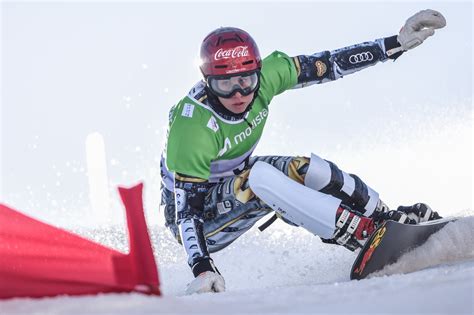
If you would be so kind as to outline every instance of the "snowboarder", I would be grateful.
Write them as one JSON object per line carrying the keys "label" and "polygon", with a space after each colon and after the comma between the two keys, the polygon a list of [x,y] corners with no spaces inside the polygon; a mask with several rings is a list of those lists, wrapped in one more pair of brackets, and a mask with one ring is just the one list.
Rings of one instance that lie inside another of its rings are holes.
{"label": "snowboarder", "polygon": [[272,98],[286,90],[333,81],[378,63],[397,59],[405,52],[419,45],[437,29],[444,27],[447,23],[441,13],[431,10],[423,10],[408,19],[398,35],[379,39],[335,50],[291,57],[277,50],[262,60],[257,45],[247,32],[231,26],[215,29],[203,40],[200,52],[203,79],[192,88],[189,93],[170,110],[167,142],[161,158],[162,196],[166,225],[184,248],[195,279],[187,286],[187,294],[225,291],[225,282],[209,255],[226,247],[251,228],[256,222],[269,213],[275,213],[270,222],[277,217],[292,225],[301,226],[327,242],[342,245],[351,250],[359,248],[381,222],[388,219],[411,224],[441,218],[423,203],[391,210],[381,201],[378,193],[355,175],[340,170],[335,163],[323,159],[315,154],[308,157],[278,156],[252,156],[264,128]]}

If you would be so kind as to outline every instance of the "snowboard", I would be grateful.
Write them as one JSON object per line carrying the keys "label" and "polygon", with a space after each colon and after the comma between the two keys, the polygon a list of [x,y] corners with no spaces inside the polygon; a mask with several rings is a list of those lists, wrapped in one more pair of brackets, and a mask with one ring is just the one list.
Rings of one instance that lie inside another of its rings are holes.
{"label": "snowboard", "polygon": [[387,265],[391,264],[397,261],[402,255],[426,242],[429,237],[434,233],[438,231],[448,223],[455,220],[450,218],[425,222],[417,225],[402,224],[395,221],[387,221],[377,228],[361,249],[352,267],[350,277],[351,280],[358,280],[366,278],[369,274],[382,269]]}

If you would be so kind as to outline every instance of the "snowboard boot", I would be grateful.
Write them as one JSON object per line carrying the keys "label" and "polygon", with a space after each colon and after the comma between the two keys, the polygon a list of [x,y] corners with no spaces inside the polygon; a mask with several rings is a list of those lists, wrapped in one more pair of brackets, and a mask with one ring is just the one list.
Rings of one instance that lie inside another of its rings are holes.
{"label": "snowboard boot", "polygon": [[411,206],[398,206],[397,211],[405,213],[408,217],[416,222],[416,224],[429,221],[440,219],[442,218],[438,213],[434,211],[427,205],[423,203],[417,203]]}
{"label": "snowboard boot", "polygon": [[333,236],[333,240],[338,244],[343,246],[352,251],[363,246],[367,238],[375,231],[376,227],[372,218],[368,218],[346,206],[341,204],[336,213],[336,229]]}
{"label": "snowboard boot", "polygon": [[408,214],[402,211],[395,210],[391,210],[382,200],[379,200],[376,208],[370,217],[374,220],[374,222],[377,227],[387,220],[392,220],[404,224],[417,224],[416,220],[409,217]]}

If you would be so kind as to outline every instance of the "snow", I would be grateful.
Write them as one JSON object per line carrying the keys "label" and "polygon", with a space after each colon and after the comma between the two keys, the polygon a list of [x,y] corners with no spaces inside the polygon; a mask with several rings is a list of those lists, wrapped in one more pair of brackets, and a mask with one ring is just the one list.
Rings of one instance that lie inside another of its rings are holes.
{"label": "snow", "polygon": [[[185,286],[193,279],[183,250],[163,226],[150,226],[164,297],[152,297],[139,294],[123,294],[0,301],[0,315],[31,314],[165,314],[377,313],[430,313],[473,314],[474,250],[474,214],[472,203],[472,36],[465,37],[466,30],[472,29],[472,3],[437,2],[433,6],[447,16],[448,27],[396,62],[377,66],[356,75],[316,88],[288,91],[272,101],[272,115],[255,155],[308,155],[312,151],[337,164],[342,169],[359,175],[382,195],[385,202],[393,206],[423,201],[444,215],[458,215],[464,218],[447,226],[426,243],[371,279],[350,282],[349,271],[356,254],[336,246],[325,244],[304,230],[278,222],[262,233],[254,228],[226,249],[212,256],[226,281],[226,293],[184,296]],[[190,27],[182,27],[182,21],[205,15],[216,17],[230,7],[216,3],[198,5],[184,11],[181,3],[161,5],[141,3],[107,6],[100,2],[93,3],[21,5],[9,1],[2,9],[2,54],[6,58],[2,65],[2,132],[10,137],[0,137],[0,200],[54,225],[68,228],[108,246],[127,252],[125,226],[113,226],[96,229],[97,215],[88,208],[87,180],[82,150],[84,138],[90,131],[98,129],[107,136],[107,151],[110,155],[110,185],[134,183],[138,179],[146,182],[145,206],[150,224],[163,223],[162,217],[156,219],[160,180],[158,168],[162,143],[156,139],[165,137],[169,107],[198,79],[197,63],[190,67],[200,39],[216,26],[216,19],[204,19]],[[339,3],[288,3],[273,4],[271,15],[262,28],[259,22],[268,12],[268,4],[255,4],[245,15],[225,16],[225,25],[243,25],[257,38],[263,56],[276,49],[295,55],[336,48],[394,33],[408,15],[432,4],[415,2],[346,3],[343,11]],[[331,25],[330,32],[314,31],[309,41],[306,32],[296,31],[314,29],[316,16],[319,25]],[[163,49],[163,40],[173,42],[168,36],[189,39],[173,43],[175,49]],[[116,213],[109,220],[115,224],[123,223],[123,216]],[[319,14],[315,12],[337,12],[337,24],[333,14]],[[471,209],[464,213],[452,213],[465,207]],[[113,209],[122,209],[115,197]],[[73,224],[82,224],[90,227],[80,229]],[[334,117],[342,117],[342,122],[334,123]],[[356,33],[349,25],[358,25]],[[184,62],[168,62],[177,58]]]}
{"label": "snow", "polygon": [[[192,275],[186,264],[184,252],[163,227],[155,226],[150,229],[159,268],[163,297],[154,297],[138,294],[105,294],[96,296],[47,298],[43,299],[13,299],[0,302],[0,314],[155,314],[323,314],[327,313],[384,314],[400,313],[417,314],[473,314],[474,254],[474,213],[470,210],[463,213],[457,221],[449,224],[433,236],[422,246],[404,256],[395,264],[386,268],[375,277],[359,281],[349,281],[349,271],[356,254],[341,247],[322,243],[318,238],[300,228],[291,227],[281,222],[276,223],[262,233],[254,228],[227,248],[213,255],[216,264],[226,280],[227,291],[219,294],[184,295],[185,286],[192,280]],[[89,230],[75,230],[80,234],[112,247],[125,251],[127,242],[122,226],[107,229]]]}

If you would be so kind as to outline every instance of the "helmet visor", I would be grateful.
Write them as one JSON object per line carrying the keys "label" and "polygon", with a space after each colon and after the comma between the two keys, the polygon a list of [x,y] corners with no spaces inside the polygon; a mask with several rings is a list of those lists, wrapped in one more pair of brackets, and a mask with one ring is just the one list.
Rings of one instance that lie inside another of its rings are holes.
{"label": "helmet visor", "polygon": [[249,73],[231,76],[211,76],[207,79],[209,88],[211,89],[213,93],[219,96],[224,98],[228,98],[232,97],[235,93],[240,92],[241,95],[246,96],[252,93],[257,89],[259,81],[259,76],[257,71],[252,71],[254,72]]}

